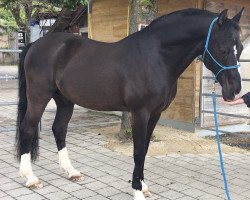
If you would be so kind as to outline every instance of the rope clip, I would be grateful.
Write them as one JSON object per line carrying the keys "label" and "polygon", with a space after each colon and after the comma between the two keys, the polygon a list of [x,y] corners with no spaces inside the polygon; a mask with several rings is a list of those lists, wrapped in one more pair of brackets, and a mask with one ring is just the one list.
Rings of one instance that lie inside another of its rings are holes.
{"label": "rope clip", "polygon": [[215,92],[215,83],[216,82],[212,83],[212,87],[210,88],[212,88],[212,92]]}

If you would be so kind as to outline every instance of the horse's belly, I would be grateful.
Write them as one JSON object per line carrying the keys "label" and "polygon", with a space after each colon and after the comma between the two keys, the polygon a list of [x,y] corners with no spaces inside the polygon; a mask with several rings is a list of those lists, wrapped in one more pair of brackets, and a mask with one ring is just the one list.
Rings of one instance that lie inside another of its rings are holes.
{"label": "horse's belly", "polygon": [[100,97],[99,99],[97,98],[91,98],[91,96],[85,95],[83,95],[81,99],[72,99],[72,101],[76,104],[85,108],[101,111],[127,111],[128,109],[122,102],[113,98],[113,100],[110,96],[110,98],[106,98]]}
{"label": "horse's belly", "polygon": [[123,111],[127,110],[127,108],[123,100],[123,98],[118,86],[116,85],[105,84],[105,81],[101,84],[94,81],[80,80],[76,81],[72,80],[70,81],[61,81],[58,85],[58,87],[62,94],[71,101],[76,104],[83,107],[95,110],[106,111]]}

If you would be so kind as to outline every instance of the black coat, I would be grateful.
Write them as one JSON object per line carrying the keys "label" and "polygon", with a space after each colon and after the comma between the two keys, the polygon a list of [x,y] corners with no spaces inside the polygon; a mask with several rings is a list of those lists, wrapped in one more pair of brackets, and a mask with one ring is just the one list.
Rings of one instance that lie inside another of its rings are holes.
{"label": "black coat", "polygon": [[250,92],[249,92],[244,95],[242,97],[244,101],[248,108],[249,106],[250,108]]}

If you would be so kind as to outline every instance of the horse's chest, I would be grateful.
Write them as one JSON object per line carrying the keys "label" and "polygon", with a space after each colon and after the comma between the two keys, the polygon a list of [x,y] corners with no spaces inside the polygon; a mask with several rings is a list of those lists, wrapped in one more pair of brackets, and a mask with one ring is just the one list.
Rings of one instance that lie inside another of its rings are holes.
{"label": "horse's chest", "polygon": [[169,90],[165,92],[164,97],[164,103],[163,101],[162,111],[168,108],[173,101],[176,95],[177,91],[177,84],[174,84],[172,88]]}

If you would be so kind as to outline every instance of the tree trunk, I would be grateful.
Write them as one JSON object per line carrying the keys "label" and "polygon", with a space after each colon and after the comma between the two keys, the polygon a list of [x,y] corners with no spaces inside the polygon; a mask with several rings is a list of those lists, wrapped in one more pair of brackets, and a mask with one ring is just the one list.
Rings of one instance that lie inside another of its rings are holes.
{"label": "tree trunk", "polygon": [[[130,3],[130,13],[129,20],[130,18],[129,30],[129,34],[135,33],[138,29],[138,25],[139,11],[139,0],[131,0]],[[119,137],[122,139],[131,139],[132,137],[131,117],[131,114],[128,112],[123,112],[122,115],[121,122],[121,126],[119,134]]]}
{"label": "tree trunk", "polygon": [[[18,49],[18,33],[13,31],[13,32],[8,33],[8,48],[11,49]],[[11,59],[11,63],[9,64],[13,65],[14,63],[14,65],[18,63],[19,55],[15,53],[15,54],[12,53],[10,54],[12,58]]]}
{"label": "tree trunk", "polygon": [[150,0],[150,5],[144,6],[142,5],[140,17],[140,23],[150,24],[153,20],[157,18],[157,10],[158,12],[157,5],[157,0]]}
{"label": "tree trunk", "polygon": [[125,140],[131,139],[132,135],[131,119],[131,115],[130,112],[123,112],[122,115],[121,121],[121,125],[119,134],[118,134],[120,139]]}
{"label": "tree trunk", "polygon": [[[146,7],[143,5],[141,0],[131,0],[130,3],[130,19],[129,30],[129,34],[132,34],[138,31],[138,27],[139,23],[149,24],[152,21],[156,18],[157,14],[157,4],[156,0],[151,0],[151,5]],[[131,114],[128,112],[123,112],[122,115],[121,122],[121,126],[119,134],[120,139],[131,139],[132,137],[131,117]]]}

